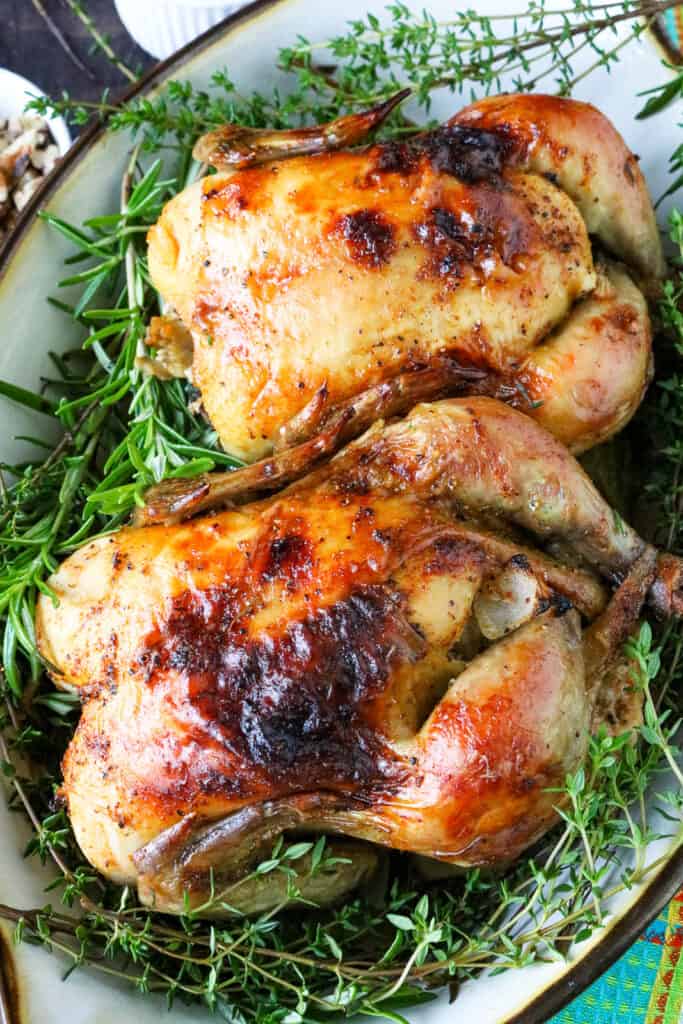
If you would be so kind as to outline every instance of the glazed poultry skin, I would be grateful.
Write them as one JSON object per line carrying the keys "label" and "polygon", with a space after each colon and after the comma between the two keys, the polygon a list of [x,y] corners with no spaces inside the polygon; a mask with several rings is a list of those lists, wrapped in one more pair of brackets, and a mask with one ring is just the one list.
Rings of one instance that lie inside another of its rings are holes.
{"label": "glazed poultry skin", "polygon": [[[83,714],[64,760],[63,792],[78,842],[93,866],[112,879],[137,885],[143,901],[172,913],[204,901],[210,884],[233,881],[279,831],[323,831],[467,865],[508,863],[556,822],[554,787],[582,762],[590,731],[616,702],[631,703],[622,680],[617,699],[606,695],[620,671],[623,640],[635,629],[644,599],[678,611],[680,566],[648,547],[609,507],[565,448],[530,418],[495,400],[482,397],[419,405],[404,420],[374,427],[325,466],[276,496],[180,524],[127,529],[91,542],[69,557],[49,582],[60,604],[40,595],[36,619],[37,641],[58,685],[81,692]],[[361,852],[353,871],[338,883],[347,892],[369,868]],[[558,540],[580,567],[553,559],[541,549]]]}
{"label": "glazed poultry skin", "polygon": [[[183,368],[201,393],[203,405],[226,450],[250,462],[288,443],[295,422],[298,441],[317,432],[326,415],[355,395],[402,372],[437,365],[444,357],[483,371],[479,382],[466,382],[466,390],[502,397],[530,414],[578,453],[619,431],[637,408],[651,375],[651,330],[643,290],[654,288],[664,266],[653,210],[638,163],[607,119],[591,106],[567,99],[534,95],[493,98],[467,107],[443,127],[410,141],[276,159],[264,139],[265,164],[248,155],[239,168],[221,169],[186,189],[170,202],[149,234],[149,269],[156,287],[191,332]],[[226,147],[219,131],[215,142],[205,144],[206,156],[222,168]],[[592,238],[612,257],[593,258]],[[159,334],[150,343],[164,347]]]}

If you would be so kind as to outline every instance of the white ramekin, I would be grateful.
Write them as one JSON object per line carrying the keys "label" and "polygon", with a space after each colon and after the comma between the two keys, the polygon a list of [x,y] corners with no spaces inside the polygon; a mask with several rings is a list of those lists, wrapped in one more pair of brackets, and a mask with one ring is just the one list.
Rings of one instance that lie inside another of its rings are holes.
{"label": "white ramekin", "polygon": [[[4,68],[0,68],[0,118],[9,118],[21,114],[30,99],[42,95],[42,91],[39,87],[22,76]],[[66,123],[62,117],[47,117],[47,122],[55,142],[58,147],[60,155],[64,155],[71,145],[71,137]]]}
{"label": "white ramekin", "polygon": [[226,2],[222,0],[114,0],[119,17],[130,34],[143,49],[159,59],[164,59],[230,14],[247,2]]}

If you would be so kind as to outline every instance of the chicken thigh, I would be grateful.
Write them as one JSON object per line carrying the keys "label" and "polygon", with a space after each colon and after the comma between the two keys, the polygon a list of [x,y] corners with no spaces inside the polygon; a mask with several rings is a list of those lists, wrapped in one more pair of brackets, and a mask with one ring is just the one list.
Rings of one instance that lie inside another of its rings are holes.
{"label": "chicken thigh", "polygon": [[[137,885],[142,900],[169,913],[202,905],[215,886],[233,889],[281,832],[325,832],[348,843],[342,869],[311,895],[318,900],[338,897],[373,872],[376,843],[461,865],[500,865],[517,856],[556,821],[556,787],[584,758],[589,733],[628,686],[628,672],[616,688],[614,667],[647,599],[666,612],[680,608],[680,568],[671,556],[659,556],[613,513],[567,450],[534,421],[497,400],[481,397],[419,405],[404,420],[374,427],[325,466],[275,496],[179,524],[128,528],[89,543],[68,558],[49,582],[59,605],[40,595],[36,620],[37,641],[58,686],[80,691],[84,711],[63,763],[63,793],[78,841],[91,863],[111,879]],[[229,901],[248,911],[282,901],[282,889],[255,892],[251,883]],[[542,549],[560,540],[567,559],[560,563]]]}
{"label": "chicken thigh", "polygon": [[[651,372],[651,331],[644,294],[663,275],[663,260],[651,202],[635,157],[606,118],[586,103],[544,96],[509,96],[472,105],[442,127],[404,142],[379,143],[364,149],[340,150],[383,117],[388,109],[301,132],[271,133],[231,127],[214,133],[199,144],[198,153],[219,169],[173,198],[149,234],[149,268],[155,285],[185,326],[178,331],[155,329],[148,340],[159,356],[142,364],[165,375],[187,371],[226,450],[250,462],[288,444],[293,429],[300,441],[315,434],[343,403],[399,375],[444,366],[443,394],[484,393],[512,402],[542,423],[575,452],[583,451],[618,431],[639,404]],[[173,337],[182,339],[180,360],[163,354]],[[591,236],[612,256],[594,257]]]}

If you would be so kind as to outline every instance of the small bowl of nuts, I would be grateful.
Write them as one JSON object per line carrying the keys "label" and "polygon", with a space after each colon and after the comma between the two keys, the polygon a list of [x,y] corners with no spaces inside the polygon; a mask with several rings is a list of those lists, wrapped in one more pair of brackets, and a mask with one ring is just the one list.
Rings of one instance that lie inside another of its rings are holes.
{"label": "small bowl of nuts", "polygon": [[0,69],[0,249],[9,235],[23,208],[62,155],[68,150],[72,140],[65,122],[62,118],[46,118],[32,111],[26,112],[24,108],[31,98],[42,94],[40,89],[28,80],[6,69]]}

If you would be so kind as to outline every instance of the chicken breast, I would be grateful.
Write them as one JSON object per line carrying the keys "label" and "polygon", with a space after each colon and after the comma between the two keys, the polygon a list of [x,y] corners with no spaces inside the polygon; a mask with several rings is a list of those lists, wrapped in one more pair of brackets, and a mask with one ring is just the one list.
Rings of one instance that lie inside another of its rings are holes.
{"label": "chicken breast", "polygon": [[[39,597],[36,620],[37,641],[60,686],[80,690],[82,718],[64,760],[63,792],[78,841],[89,860],[108,877],[138,886],[142,899],[169,913],[203,904],[212,885],[233,886],[282,831],[317,831],[414,852],[459,864],[501,864],[515,857],[556,821],[555,795],[547,791],[581,763],[603,679],[609,679],[609,707],[616,706],[614,663],[646,597],[679,585],[670,558],[659,574],[656,553],[611,511],[565,448],[528,417],[488,397],[426,404],[392,426],[376,426],[325,466],[279,495],[182,524],[127,529],[91,542],[69,557],[49,582],[60,603]],[[522,529],[540,545],[558,538],[584,569],[558,562],[518,538]],[[359,853],[356,868],[330,884],[337,896],[369,873],[373,856]],[[261,891],[253,897],[259,908],[283,895]],[[602,580],[623,581],[611,601]],[[669,607],[680,605],[680,594],[668,593]]]}
{"label": "chicken breast", "polygon": [[[481,373],[453,379],[449,392],[484,392],[521,404],[576,451],[582,451],[618,430],[640,401],[650,370],[650,327],[644,295],[615,264],[595,265],[589,232],[651,284],[662,273],[663,263],[652,207],[637,163],[609,122],[592,107],[572,101],[532,95],[467,108],[445,127],[403,143],[381,143],[368,148],[295,156],[297,132],[273,142],[273,132],[241,149],[232,129],[205,146],[206,156],[222,167],[227,160],[257,165],[217,171],[172,199],[149,234],[149,268],[156,287],[189,329],[192,349],[185,366],[226,449],[249,462],[271,453],[296,421],[300,436],[312,436],[339,405],[394,376],[449,361]],[[324,150],[349,135],[320,129],[318,144]],[[161,331],[150,342],[164,347]],[[258,164],[260,148],[270,159]],[[600,308],[585,306],[589,295]],[[310,152],[310,135],[300,145]]]}

